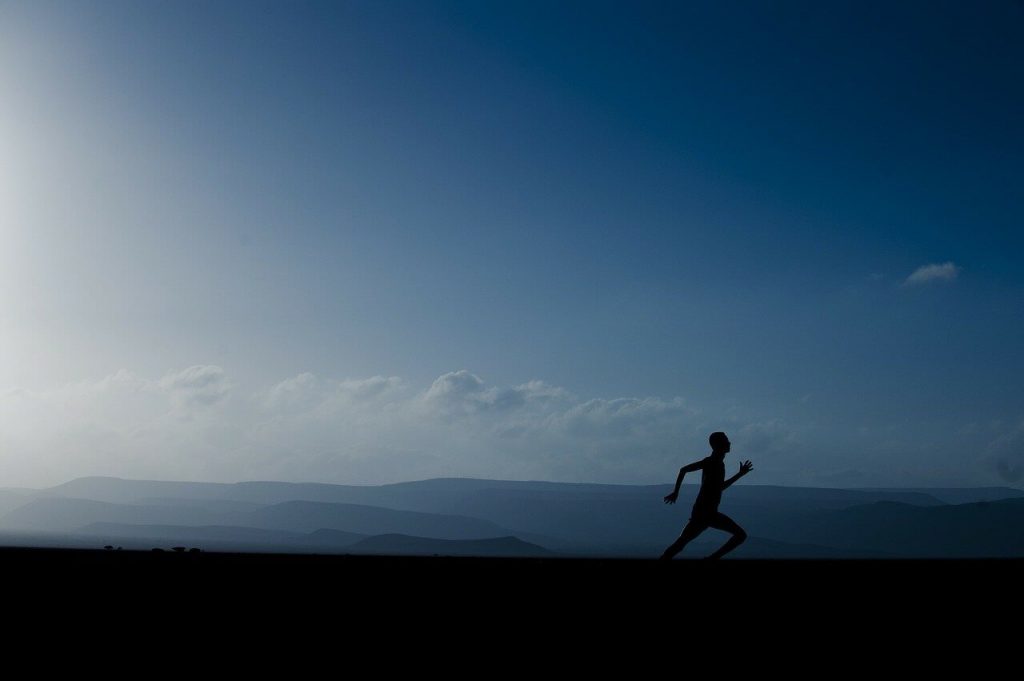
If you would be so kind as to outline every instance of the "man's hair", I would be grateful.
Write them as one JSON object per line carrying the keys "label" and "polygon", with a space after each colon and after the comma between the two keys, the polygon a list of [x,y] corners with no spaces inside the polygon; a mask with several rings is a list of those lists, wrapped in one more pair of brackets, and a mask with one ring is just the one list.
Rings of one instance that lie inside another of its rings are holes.
{"label": "man's hair", "polygon": [[720,449],[724,445],[727,440],[727,435],[723,432],[713,432],[709,437],[709,443],[712,449],[716,450]]}

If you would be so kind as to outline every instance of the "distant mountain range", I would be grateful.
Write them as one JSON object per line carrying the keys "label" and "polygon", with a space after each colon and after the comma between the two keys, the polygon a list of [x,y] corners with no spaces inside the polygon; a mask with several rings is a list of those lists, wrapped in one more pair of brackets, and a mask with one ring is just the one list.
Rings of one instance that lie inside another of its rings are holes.
{"label": "distant mountain range", "polygon": [[522,557],[538,557],[551,556],[553,552],[511,536],[472,540],[440,540],[396,534],[387,534],[368,538],[354,544],[350,548],[351,552],[380,555],[419,555],[464,556]]}
{"label": "distant mountain range", "polygon": [[[697,485],[685,485],[675,507],[661,503],[670,485],[644,486],[463,479],[440,479],[376,486],[251,482],[231,484],[151,481],[96,477],[78,479],[45,490],[0,489],[0,543],[48,546],[101,546],[107,544],[136,549],[177,545],[213,550],[414,555],[573,556],[656,557],[685,524]],[[733,554],[736,558],[973,557],[1024,556],[1024,491],[1008,487],[919,489],[842,489],[739,485],[727,491],[721,508],[749,531],[751,539]],[[711,530],[683,552],[686,558],[709,553],[725,536]]]}

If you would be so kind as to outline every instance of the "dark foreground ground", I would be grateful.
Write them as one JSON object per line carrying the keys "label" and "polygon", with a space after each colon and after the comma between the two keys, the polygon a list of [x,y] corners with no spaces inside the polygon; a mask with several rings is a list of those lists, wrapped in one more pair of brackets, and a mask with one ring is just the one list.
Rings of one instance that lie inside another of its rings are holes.
{"label": "dark foreground ground", "polygon": [[892,609],[905,606],[948,613],[954,609],[980,613],[996,604],[1011,611],[1024,604],[1024,560],[724,560],[716,562],[679,559],[666,564],[651,560],[589,559],[523,559],[208,553],[0,548],[0,563],[8,585],[19,585],[16,595],[45,592],[73,597],[116,599],[130,593],[152,598],[155,607],[165,605],[161,595],[176,596],[178,606],[200,606],[204,598],[241,603],[310,602],[371,610],[387,604],[486,610],[495,606],[537,612],[556,612],[563,603],[583,608],[674,609],[687,613],[751,604],[792,609]]}
{"label": "dark foreground ground", "polygon": [[322,655],[326,644],[344,666],[370,655],[374,664],[406,664],[413,650],[449,651],[452,664],[485,650],[501,659],[488,661],[499,666],[554,657],[592,667],[607,656],[634,656],[668,662],[715,651],[766,660],[807,660],[806,655],[840,655],[845,665],[879,657],[935,663],[984,650],[997,659],[1001,650],[1018,649],[1024,561],[828,561],[678,560],[669,564],[632,560],[504,559],[324,556],[21,549],[0,549],[7,622],[42,618],[47,636],[68,625],[77,637],[97,636],[107,646],[139,639],[178,650],[200,645],[217,647],[241,635],[248,661],[289,639]]}

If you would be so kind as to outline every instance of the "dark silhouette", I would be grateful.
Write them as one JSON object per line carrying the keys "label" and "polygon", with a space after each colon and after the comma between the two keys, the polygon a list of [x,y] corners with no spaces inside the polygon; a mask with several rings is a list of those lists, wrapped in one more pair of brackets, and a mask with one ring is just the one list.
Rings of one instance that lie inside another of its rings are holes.
{"label": "dark silhouette", "polygon": [[708,438],[713,452],[706,458],[682,467],[679,472],[673,492],[663,498],[666,504],[675,504],[685,473],[702,470],[701,486],[688,522],[675,542],[664,551],[660,560],[670,560],[684,548],[688,543],[710,527],[731,533],[732,537],[720,548],[708,558],[718,559],[739,546],[747,537],[746,532],[733,520],[718,510],[723,491],[752,470],[751,461],[742,462],[738,474],[726,480],[725,475],[724,457],[731,450],[731,444],[724,432],[715,432]]}

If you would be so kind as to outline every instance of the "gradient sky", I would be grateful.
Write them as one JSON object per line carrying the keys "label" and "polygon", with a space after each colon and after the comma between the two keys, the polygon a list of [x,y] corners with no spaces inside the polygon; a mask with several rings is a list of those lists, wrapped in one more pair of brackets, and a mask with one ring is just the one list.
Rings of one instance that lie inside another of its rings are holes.
{"label": "gradient sky", "polygon": [[260,478],[365,483],[454,475],[615,482],[671,482],[678,465],[703,456],[712,430],[729,432],[735,457],[755,460],[754,482],[843,486],[1018,484],[1024,471],[1024,122],[1024,4],[1013,1],[900,3],[836,2],[516,2],[0,2],[0,486],[54,484],[79,475],[232,480]]}

